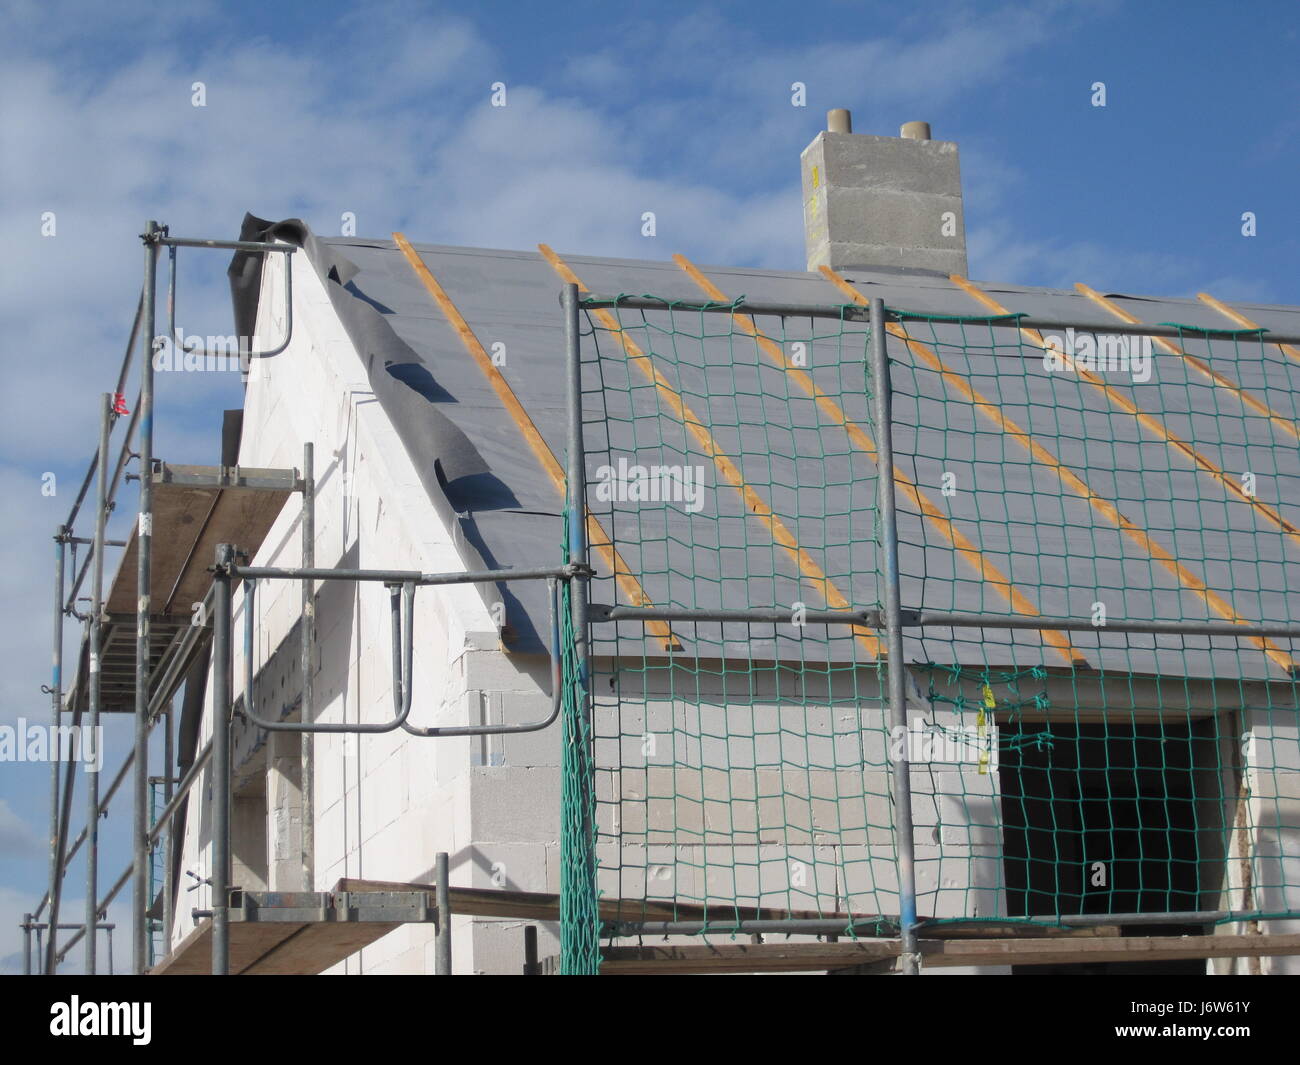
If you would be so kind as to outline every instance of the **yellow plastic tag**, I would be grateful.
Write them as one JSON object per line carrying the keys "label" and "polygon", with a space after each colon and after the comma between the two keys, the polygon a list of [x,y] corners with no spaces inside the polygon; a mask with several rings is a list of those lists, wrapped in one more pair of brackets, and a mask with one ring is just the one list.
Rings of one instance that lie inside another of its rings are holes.
{"label": "yellow plastic tag", "polygon": [[[979,747],[978,766],[979,775],[988,775],[990,762],[987,746],[987,719],[985,711],[982,707],[977,713],[977,742]],[[991,693],[985,684],[986,702]]]}

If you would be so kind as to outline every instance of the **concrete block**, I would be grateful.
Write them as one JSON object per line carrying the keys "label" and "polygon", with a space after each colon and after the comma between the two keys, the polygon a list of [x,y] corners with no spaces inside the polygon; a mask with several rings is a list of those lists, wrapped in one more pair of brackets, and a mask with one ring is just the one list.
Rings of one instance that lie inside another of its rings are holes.
{"label": "concrete block", "polygon": [[825,264],[839,271],[897,266],[902,259],[909,268],[943,274],[957,273],[964,277],[969,269],[965,255],[958,256],[946,249],[900,247],[896,245],[868,244],[845,242],[825,242],[812,253],[811,266],[816,269]]}
{"label": "concrete block", "polygon": [[452,883],[479,888],[536,892],[559,892],[558,867],[553,878],[547,863],[546,845],[541,843],[475,843],[457,852],[452,871]]}
{"label": "concrete block", "polygon": [[903,249],[914,247],[920,239],[926,239],[920,248],[951,251],[945,245],[959,243],[956,238],[941,238],[944,212],[951,212],[959,218],[962,206],[960,196],[922,196],[912,193],[853,188],[831,189],[827,205],[827,218],[833,244],[879,246]]}
{"label": "concrete block", "polygon": [[[472,942],[472,971],[477,974],[490,975],[516,975],[521,973],[524,961],[524,936],[525,922],[511,921],[480,921],[474,926]],[[541,960],[559,953],[558,925],[537,923],[538,955]]]}
{"label": "concrete block", "polygon": [[362,794],[360,831],[364,840],[398,820],[404,812],[403,799],[405,784],[401,758],[394,756],[375,766],[367,766],[368,772],[363,773],[361,786]]}
{"label": "concrete block", "polygon": [[316,866],[318,871],[322,868],[340,860],[346,851],[348,842],[346,810],[341,794],[334,801],[323,807],[317,806],[315,832]]}
{"label": "concrete block", "polygon": [[803,151],[802,160],[805,231],[809,270],[826,263],[837,269],[854,266],[908,267],[966,274],[965,231],[957,147],[954,143],[823,132]]}
{"label": "concrete block", "polygon": [[266,782],[266,802],[268,818],[268,888],[274,891],[302,891],[302,823],[301,760],[302,740],[299,735],[288,733],[274,733],[269,736],[268,767]]}
{"label": "concrete block", "polygon": [[471,770],[470,831],[472,840],[533,843],[559,840],[560,772],[553,768],[502,767],[477,767]]}
{"label": "concrete block", "polygon": [[467,652],[460,657],[460,664],[463,670],[465,687],[471,690],[498,692],[540,693],[549,690],[549,664],[543,656],[506,655],[499,650]]}
{"label": "concrete block", "polygon": [[862,134],[838,134],[822,133],[813,143],[819,144],[823,186],[900,191],[928,195],[961,196],[961,189],[957,145],[953,142],[936,140],[922,141]]}

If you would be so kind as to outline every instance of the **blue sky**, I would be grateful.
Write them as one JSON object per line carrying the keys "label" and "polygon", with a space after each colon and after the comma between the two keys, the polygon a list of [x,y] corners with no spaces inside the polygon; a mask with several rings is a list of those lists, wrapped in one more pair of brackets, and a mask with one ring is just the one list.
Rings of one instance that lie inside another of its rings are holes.
{"label": "blue sky", "polygon": [[[9,502],[0,723],[47,716],[51,531],[65,514],[93,445],[97,396],[113,384],[139,286],[141,227],[152,216],[182,235],[234,237],[243,213],[305,218],[320,232],[337,233],[343,212],[355,213],[358,235],[384,237],[397,228],[422,241],[525,248],[544,240],[562,251],[661,259],[680,251],[700,262],[799,269],[803,262],[797,159],[832,107],[851,107],[856,131],[893,135],[904,120],[923,119],[960,146],[972,277],[1053,287],[1083,280],[1102,290],[1186,296],[1204,288],[1225,299],[1300,304],[1300,221],[1294,193],[1300,162],[1300,10],[1291,2],[918,3],[770,2],[700,4],[372,3],[10,2],[0,17],[0,225],[5,251],[0,297],[10,401],[0,425],[0,486]],[[0,766],[0,965],[15,966],[16,921],[45,888],[47,768],[4,764]],[[237,382],[190,374],[162,397],[157,451],[173,461],[213,462],[222,409],[240,404]],[[193,333],[230,332],[223,257],[186,267],[180,323]],[[124,807],[106,826],[105,882],[124,865]],[[118,759],[127,739],[123,721],[110,728],[110,759]],[[508,107],[489,106],[491,83],[506,83]],[[656,212],[657,237],[640,236],[640,215]],[[807,107],[791,107],[792,82],[807,84]],[[1241,235],[1244,211],[1256,213],[1257,236]],[[59,478],[53,499],[39,491],[45,472]],[[206,107],[192,107],[193,82],[205,83]],[[1107,107],[1091,106],[1096,81],[1105,82]],[[55,212],[57,234],[41,235],[43,213]]]}

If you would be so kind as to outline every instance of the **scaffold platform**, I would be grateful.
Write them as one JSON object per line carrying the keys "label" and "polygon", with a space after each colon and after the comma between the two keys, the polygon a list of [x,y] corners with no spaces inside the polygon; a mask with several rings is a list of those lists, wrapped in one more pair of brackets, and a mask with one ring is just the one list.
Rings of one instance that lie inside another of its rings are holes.
{"label": "scaffold platform", "polygon": [[[302,487],[296,470],[158,464],[153,472],[154,526],[166,535],[153,535],[150,563],[153,610],[150,616],[150,678],[159,678],[177,658],[187,629],[194,624],[194,605],[204,601],[211,586],[211,567],[217,543],[237,540],[250,554],[260,547],[290,494]],[[105,620],[101,630],[101,713],[131,713],[135,711],[138,541],[138,526],[128,540],[105,603]],[[68,705],[74,710],[88,708],[88,634],[83,637],[75,685]],[[183,667],[170,671],[183,676]]]}

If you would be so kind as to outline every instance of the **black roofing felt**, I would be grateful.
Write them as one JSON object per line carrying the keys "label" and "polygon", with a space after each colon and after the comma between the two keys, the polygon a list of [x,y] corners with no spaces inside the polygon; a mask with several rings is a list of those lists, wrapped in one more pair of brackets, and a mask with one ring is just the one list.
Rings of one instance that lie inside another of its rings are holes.
{"label": "black roofing felt", "polygon": [[[562,500],[464,345],[393,241],[318,238],[299,221],[272,223],[248,216],[241,239],[283,239],[303,246],[437,510],[464,534],[471,565],[523,566],[560,558]],[[1173,574],[964,401],[899,342],[889,342],[897,366],[896,441],[901,468],[1044,614],[1087,618],[1099,598],[1114,617],[1221,620]],[[1288,591],[1300,544],[1114,405],[1101,391],[1023,361],[958,346],[959,325],[912,326],[917,339],[937,339],[945,362],[1169,551],[1247,619],[1290,622],[1299,614]],[[613,456],[706,465],[714,479],[704,512],[605,503],[604,519],[653,602],[687,607],[824,606],[795,562],[684,433],[664,433],[664,410],[605,333],[598,356],[584,351],[589,474]],[[759,360],[719,337],[696,342],[693,355],[663,369],[778,513],[808,516],[791,531],[855,606],[874,606],[879,596],[871,525],[876,472],[869,458],[826,426],[807,397],[772,387]],[[486,349],[505,344],[503,374],[561,464],[565,448],[564,355],[557,274],[540,254],[416,244],[416,250]],[[1276,513],[1300,526],[1300,456],[1294,440],[1192,371],[1181,358],[1158,354],[1151,382],[1106,381],[1232,477],[1251,469]],[[1176,675],[1281,677],[1280,670],[1252,645],[1235,640],[1083,633],[1071,640],[1093,668]],[[904,499],[899,501],[904,606],[1008,613],[1011,609]],[[1065,664],[1032,630],[1009,636],[936,630],[904,647],[909,660],[1019,666]],[[564,257],[591,291],[699,300],[702,292],[674,263]],[[985,313],[946,278],[879,270],[848,273],[857,290],[895,307],[950,316]],[[817,274],[703,267],[729,298],[800,304],[840,304],[846,298]],[[1255,343],[1225,364],[1223,342],[1215,342],[1213,366],[1295,421],[1300,365]],[[1000,285],[980,287],[1013,311],[1105,327],[1107,312],[1073,292]],[[824,642],[812,626],[794,635],[756,628],[726,651],[754,658],[842,659],[856,654],[847,639]],[[868,424],[867,397],[843,383],[862,379],[862,350],[846,343],[840,364],[813,363],[809,372],[857,424]],[[517,650],[533,650],[547,623],[542,587],[514,583],[502,589]],[[1196,301],[1116,297],[1145,322],[1180,322],[1224,329],[1223,317]],[[258,291],[258,258],[237,254],[230,271],[239,332],[252,334]],[[1300,333],[1300,308],[1238,304],[1239,310],[1277,333]],[[688,641],[734,639],[745,634],[687,629],[686,652],[715,653],[720,644]],[[937,488],[946,472],[981,489],[944,497]],[[626,603],[610,580],[599,580],[593,598]],[[780,337],[781,322],[759,318],[759,329]],[[1188,338],[1183,349],[1205,356],[1207,344]],[[596,395],[598,371],[615,387]],[[719,368],[735,387],[719,388]]]}

